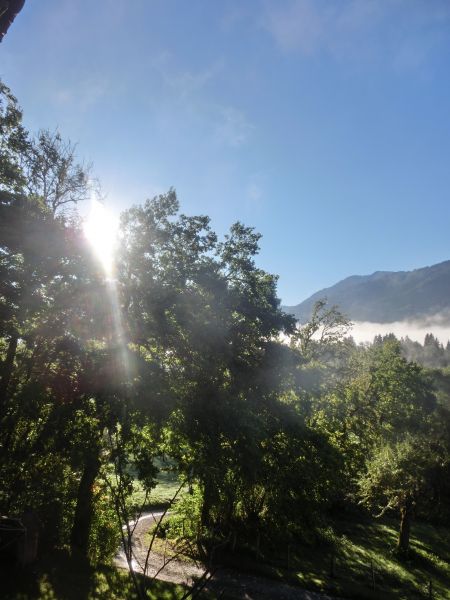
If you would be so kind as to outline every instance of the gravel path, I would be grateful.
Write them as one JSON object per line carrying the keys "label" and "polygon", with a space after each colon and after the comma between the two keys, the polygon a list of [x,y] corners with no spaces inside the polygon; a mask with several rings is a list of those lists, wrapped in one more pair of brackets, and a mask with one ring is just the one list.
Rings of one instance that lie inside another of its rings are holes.
{"label": "gravel path", "polygon": [[[218,567],[205,589],[217,592],[218,596],[223,590],[237,600],[338,600],[329,596],[308,591],[295,586],[282,583],[263,577],[244,574],[230,569]],[[197,562],[174,559],[152,551],[149,556],[147,575],[169,582],[188,585],[192,584],[194,579],[201,577],[205,570],[204,566]],[[145,535],[152,526],[161,516],[162,512],[143,513],[136,526],[133,537],[133,567],[136,572],[143,573],[148,549],[148,536]],[[114,562],[118,566],[127,570],[128,566],[123,551],[119,551]]]}

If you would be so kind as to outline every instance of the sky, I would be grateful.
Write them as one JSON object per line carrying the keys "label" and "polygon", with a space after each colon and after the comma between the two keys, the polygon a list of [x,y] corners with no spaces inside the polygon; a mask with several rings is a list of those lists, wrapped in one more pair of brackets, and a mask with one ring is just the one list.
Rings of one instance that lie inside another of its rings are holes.
{"label": "sky", "polygon": [[28,0],[0,46],[0,76],[20,101],[28,129],[58,128],[63,136],[77,143],[79,158],[91,163],[105,193],[107,206],[116,212],[175,187],[184,214],[209,214],[214,229],[222,236],[237,219],[256,228],[263,236],[257,265],[280,276],[278,291],[284,304],[292,305],[348,276],[383,270],[410,270],[450,259],[450,2],[444,0],[91,0]]}

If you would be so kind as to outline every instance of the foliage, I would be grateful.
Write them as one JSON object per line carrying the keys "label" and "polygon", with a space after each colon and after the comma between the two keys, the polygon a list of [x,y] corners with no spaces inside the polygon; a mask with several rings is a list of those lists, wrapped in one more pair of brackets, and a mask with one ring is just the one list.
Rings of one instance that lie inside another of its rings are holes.
{"label": "foliage", "polygon": [[430,450],[426,439],[407,436],[404,439],[394,444],[387,444],[375,450],[372,456],[367,463],[367,469],[359,482],[362,501],[370,506],[377,506],[381,516],[389,509],[401,508],[409,501],[416,503],[425,492],[427,487],[427,472],[433,468],[434,457]]}
{"label": "foliage", "polygon": [[197,539],[203,535],[201,523],[202,493],[200,488],[195,484],[188,492],[183,494],[175,505],[173,513],[168,518],[161,526],[157,536],[163,537],[178,538]]}

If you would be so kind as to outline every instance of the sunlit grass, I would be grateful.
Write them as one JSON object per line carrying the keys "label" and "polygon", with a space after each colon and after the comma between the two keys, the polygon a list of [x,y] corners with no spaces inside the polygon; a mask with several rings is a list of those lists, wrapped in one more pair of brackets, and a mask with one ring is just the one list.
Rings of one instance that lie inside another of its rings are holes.
{"label": "sunlit grass", "polygon": [[[333,548],[326,549],[312,548],[297,551],[294,559],[297,569],[297,580],[301,585],[327,591],[350,598],[367,599],[383,598],[387,599],[406,600],[427,597],[429,581],[432,581],[433,599],[450,598],[450,566],[449,562],[450,544],[448,533],[444,528],[436,528],[426,524],[415,524],[411,542],[411,551],[409,559],[400,559],[394,551],[397,537],[397,522],[389,520],[382,522],[340,522],[337,529],[338,533]],[[332,570],[332,556],[334,562]]]}
{"label": "sunlit grass", "polygon": [[144,489],[137,479],[134,483],[134,491],[130,499],[132,506],[146,510],[162,508],[165,508],[173,498],[180,486],[180,480],[177,472],[172,469],[172,465],[168,464],[161,459],[156,459],[155,463],[159,470],[157,477],[157,485],[150,493],[147,498]]}
{"label": "sunlit grass", "polygon": [[448,530],[423,523],[414,523],[411,542],[411,553],[408,559],[400,559],[395,552],[398,524],[396,520],[387,519],[383,521],[363,520],[357,518],[353,521],[340,521],[335,524],[335,534],[329,537],[328,542],[316,545],[290,545],[289,550],[286,545],[264,552],[262,558],[258,558],[247,548],[239,548],[235,555],[229,553],[228,557],[221,557],[232,568],[298,585],[303,588],[327,593],[344,598],[356,600],[417,600],[429,598],[428,587],[431,580],[434,600],[450,600],[450,542]]}

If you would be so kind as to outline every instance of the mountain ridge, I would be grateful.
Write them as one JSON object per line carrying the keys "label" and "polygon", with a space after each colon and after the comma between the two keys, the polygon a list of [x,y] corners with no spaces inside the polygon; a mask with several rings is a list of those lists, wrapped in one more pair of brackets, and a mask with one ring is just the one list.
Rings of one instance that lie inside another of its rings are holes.
{"label": "mountain ridge", "polygon": [[293,306],[283,306],[284,311],[295,316],[302,323],[309,319],[315,302],[322,298],[327,298],[329,305],[335,305],[352,320],[385,323],[398,321],[419,319],[440,313],[448,313],[450,323],[450,259],[436,264],[407,271],[376,271],[369,275],[352,275],[327,288],[318,291],[302,302]]}

